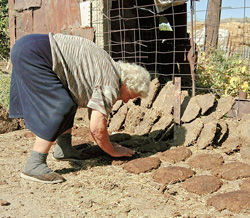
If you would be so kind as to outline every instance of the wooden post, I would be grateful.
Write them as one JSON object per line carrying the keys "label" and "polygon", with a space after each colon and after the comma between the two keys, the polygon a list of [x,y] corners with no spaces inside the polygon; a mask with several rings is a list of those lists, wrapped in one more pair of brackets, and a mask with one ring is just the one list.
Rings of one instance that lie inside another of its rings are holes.
{"label": "wooden post", "polygon": [[181,121],[181,77],[176,77],[174,78],[175,80],[175,94],[174,111],[174,122],[179,125],[180,125]]}
{"label": "wooden post", "polygon": [[175,94],[174,111],[174,143],[177,140],[176,135],[177,130],[180,128],[181,120],[181,77],[176,77],[174,78],[175,90]]}
{"label": "wooden post", "polygon": [[218,42],[218,37],[220,21],[221,10],[221,6],[222,0],[209,0],[207,15],[205,26],[206,30],[205,37],[205,50],[208,51],[210,47],[211,46],[217,48]]}

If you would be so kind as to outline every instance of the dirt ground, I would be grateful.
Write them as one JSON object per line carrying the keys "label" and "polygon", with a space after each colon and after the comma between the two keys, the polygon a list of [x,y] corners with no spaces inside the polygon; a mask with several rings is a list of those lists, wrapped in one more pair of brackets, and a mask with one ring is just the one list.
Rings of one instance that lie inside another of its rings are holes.
{"label": "dirt ground", "polygon": [[[73,142],[77,149],[86,149],[86,159],[77,164],[66,162],[58,162],[52,159],[53,147],[48,156],[48,166],[65,177],[67,181],[63,183],[53,185],[38,183],[26,180],[20,178],[20,174],[32,148],[34,137],[30,131],[26,129],[11,132],[0,135],[0,158],[1,162],[0,175],[0,217],[4,218],[43,217],[51,217],[55,218],[60,217],[70,218],[77,217],[89,217],[93,218],[106,217],[122,218],[129,217],[145,217],[159,218],[180,217],[191,218],[230,217],[245,218],[250,217],[250,208],[246,206],[236,211],[229,208],[225,209],[219,209],[208,204],[210,198],[219,194],[240,190],[240,185],[245,179],[243,177],[231,179],[232,180],[221,178],[222,183],[220,188],[210,193],[197,194],[189,191],[184,187],[185,181],[177,181],[174,183],[163,184],[156,181],[152,176],[158,169],[154,169],[137,174],[132,173],[123,168],[127,161],[132,159],[120,158],[113,158],[106,155],[99,149],[95,147],[87,126],[82,117],[76,115],[76,120],[73,135]],[[189,154],[185,158],[172,160],[165,153],[165,159],[161,157],[160,169],[171,166],[182,167],[194,170],[196,176],[207,175],[211,175],[212,170],[206,169],[194,169],[194,166],[190,167],[189,161],[193,158],[201,154],[220,154],[226,163],[237,161],[250,165],[250,159],[243,159],[238,151],[228,155],[219,148],[201,150],[195,146],[187,147]],[[139,155],[134,157],[160,157],[164,152],[149,152],[143,153],[138,152]],[[173,152],[170,157],[175,155]],[[249,191],[247,196],[250,196]]]}

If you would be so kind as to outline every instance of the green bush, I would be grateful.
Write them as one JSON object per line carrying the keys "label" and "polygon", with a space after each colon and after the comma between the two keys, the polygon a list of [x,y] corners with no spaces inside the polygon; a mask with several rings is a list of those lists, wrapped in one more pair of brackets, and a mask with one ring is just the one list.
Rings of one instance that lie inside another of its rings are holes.
{"label": "green bush", "polygon": [[10,48],[9,32],[8,23],[8,0],[0,0],[0,60],[7,59],[9,58]]}
{"label": "green bush", "polygon": [[241,53],[236,53],[232,55],[227,56],[225,52],[221,50],[212,50],[208,53],[200,52],[198,59],[198,65],[196,73],[197,74],[196,79],[196,87],[204,89],[211,90],[215,93],[220,96],[230,96],[237,97],[240,91],[250,92],[250,65],[248,59],[242,59]]}
{"label": "green bush", "polygon": [[4,109],[8,109],[9,103],[9,96],[10,84],[11,78],[9,74],[5,74],[0,71],[0,103]]}

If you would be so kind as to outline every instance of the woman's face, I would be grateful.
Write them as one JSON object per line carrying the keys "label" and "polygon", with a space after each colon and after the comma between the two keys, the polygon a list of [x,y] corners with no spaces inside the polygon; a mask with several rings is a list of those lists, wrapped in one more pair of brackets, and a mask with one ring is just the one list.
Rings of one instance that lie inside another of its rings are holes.
{"label": "woman's face", "polygon": [[134,99],[135,98],[140,97],[140,94],[136,93],[132,91],[129,91],[126,87],[126,86],[122,87],[121,86],[120,94],[120,98],[119,96],[118,100],[123,100],[124,103],[127,103],[130,99]]}

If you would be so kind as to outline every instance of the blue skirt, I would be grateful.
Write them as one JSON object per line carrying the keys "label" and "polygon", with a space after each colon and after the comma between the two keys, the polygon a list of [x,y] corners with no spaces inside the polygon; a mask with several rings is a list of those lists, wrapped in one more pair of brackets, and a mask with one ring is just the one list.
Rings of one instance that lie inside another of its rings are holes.
{"label": "blue skirt", "polygon": [[24,118],[25,126],[36,135],[41,138],[50,141],[55,141],[58,136],[73,126],[74,118],[77,108],[76,104],[72,99],[68,90],[63,85],[52,68],[52,58],[50,44],[48,35],[40,34],[32,34],[23,37],[16,42],[11,50],[12,74],[10,92],[10,99],[9,118]]}

